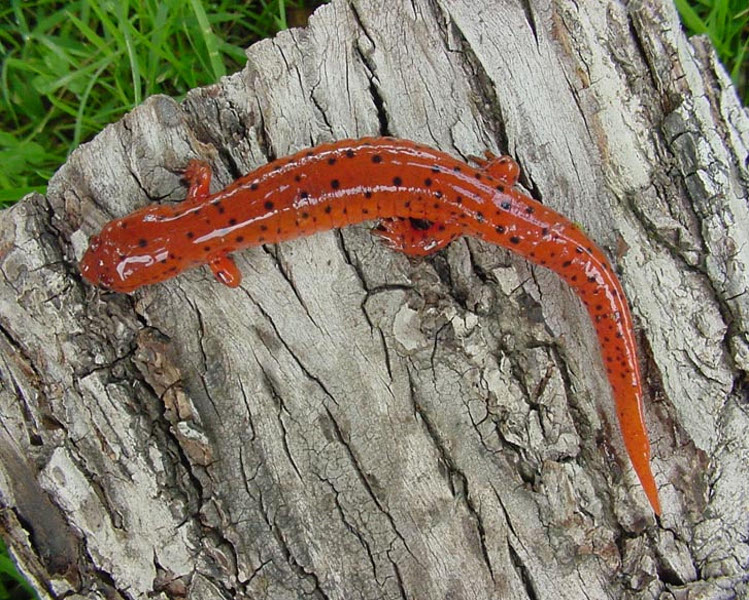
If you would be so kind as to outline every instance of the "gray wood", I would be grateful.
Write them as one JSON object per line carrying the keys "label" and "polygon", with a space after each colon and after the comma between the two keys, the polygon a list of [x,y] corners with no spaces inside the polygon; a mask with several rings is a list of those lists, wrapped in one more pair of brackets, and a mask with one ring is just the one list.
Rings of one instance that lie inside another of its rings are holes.
{"label": "gray wood", "polygon": [[[749,455],[746,376],[749,371],[749,217],[746,170],[749,119],[707,41],[685,39],[670,1],[611,2],[450,0],[335,1],[317,11],[306,28],[288,31],[248,48],[246,68],[210,87],[193,90],[182,103],[155,96],[72,154],[50,184],[47,196],[33,195],[0,215],[0,478],[2,525],[14,556],[45,598],[406,598],[423,599],[734,598],[748,595]],[[648,391],[646,416],[664,513],[656,523],[625,454],[591,325],[577,297],[553,274],[477,240],[460,240],[436,256],[416,261],[386,249],[362,226],[241,253],[242,288],[222,288],[205,267],[129,296],[98,292],[80,280],[75,263],[102,223],[152,201],[178,201],[186,194],[179,172],[193,156],[212,162],[216,189],[272,158],[325,141],[385,133],[417,140],[465,158],[490,148],[520,160],[525,188],[581,225],[613,257],[635,314]]]}

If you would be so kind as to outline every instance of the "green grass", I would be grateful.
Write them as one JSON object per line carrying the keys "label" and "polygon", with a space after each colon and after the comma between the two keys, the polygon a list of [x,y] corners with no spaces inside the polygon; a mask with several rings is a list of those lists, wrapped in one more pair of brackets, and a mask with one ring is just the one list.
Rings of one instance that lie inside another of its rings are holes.
{"label": "green grass", "polygon": [[81,0],[74,2],[13,0],[0,9],[0,183],[0,205],[14,201],[33,190],[44,192],[49,178],[73,149],[154,93],[164,93],[180,99],[189,89],[217,81],[221,76],[240,70],[245,61],[243,47],[288,27],[290,19],[305,9],[302,0],[262,0],[250,2],[219,0],[210,5],[203,0]]}
{"label": "green grass", "polygon": [[17,570],[13,562],[9,556],[5,544],[0,537],[0,600],[24,600],[38,598],[36,594],[23,577]]}
{"label": "green grass", "polygon": [[707,34],[716,48],[721,60],[726,67],[739,91],[745,106],[749,105],[749,7],[746,0],[675,0],[683,25],[690,34]]}

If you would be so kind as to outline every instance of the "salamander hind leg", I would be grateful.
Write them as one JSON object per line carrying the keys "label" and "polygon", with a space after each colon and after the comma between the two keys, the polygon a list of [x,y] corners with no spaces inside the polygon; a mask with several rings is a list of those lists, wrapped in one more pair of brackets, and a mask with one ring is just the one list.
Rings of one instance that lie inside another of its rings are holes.
{"label": "salamander hind leg", "polygon": [[411,256],[424,256],[436,252],[461,235],[463,230],[457,224],[448,224],[417,219],[396,217],[394,218],[382,219],[376,228],[372,229],[372,233],[383,239],[384,243],[391,249],[402,252]]}
{"label": "salamander hind leg", "polygon": [[517,182],[519,177],[520,171],[518,164],[512,157],[505,155],[497,157],[491,152],[487,150],[485,153],[485,159],[472,156],[471,160],[479,165],[482,171],[495,178],[505,183],[509,186],[514,186]]}
{"label": "salamander hind leg", "polygon": [[210,193],[210,185],[212,174],[212,170],[209,164],[203,161],[191,159],[184,171],[183,176],[189,186],[185,202],[192,204],[202,203]]}
{"label": "salamander hind leg", "polygon": [[242,277],[241,273],[232,258],[227,255],[222,255],[212,259],[209,263],[210,268],[217,280],[221,283],[229,287],[234,288],[240,285]]}

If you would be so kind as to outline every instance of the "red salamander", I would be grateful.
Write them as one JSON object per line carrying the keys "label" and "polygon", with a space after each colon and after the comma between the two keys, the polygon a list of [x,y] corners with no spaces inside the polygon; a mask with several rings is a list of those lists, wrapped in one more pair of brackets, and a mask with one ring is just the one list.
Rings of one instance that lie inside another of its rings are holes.
{"label": "red salamander", "polygon": [[184,174],[189,186],[186,200],[176,205],[152,205],[107,224],[99,235],[93,237],[80,265],[82,276],[93,284],[119,292],[131,292],[141,286],[164,281],[194,267],[207,263],[220,283],[236,288],[242,277],[230,255],[250,246],[275,243],[368,220],[380,220],[373,233],[383,238],[389,247],[413,256],[433,253],[462,235],[470,235],[512,250],[534,263],[553,270],[573,288],[584,303],[595,327],[628,454],[655,514],[661,514],[657,490],[650,466],[650,448],[643,416],[643,396],[630,311],[620,283],[604,253],[568,219],[514,189],[520,170],[511,159],[490,157],[475,168],[444,153],[409,141],[390,138],[372,138],[329,143],[265,165],[210,195],[211,168],[205,163],[191,160]]}

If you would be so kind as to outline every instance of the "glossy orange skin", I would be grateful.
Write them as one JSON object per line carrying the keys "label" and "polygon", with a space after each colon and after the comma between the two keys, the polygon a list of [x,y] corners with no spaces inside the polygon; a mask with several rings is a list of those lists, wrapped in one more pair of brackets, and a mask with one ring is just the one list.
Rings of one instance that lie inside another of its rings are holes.
{"label": "glossy orange skin", "polygon": [[92,241],[81,262],[81,272],[89,282],[120,292],[131,292],[141,286],[163,281],[193,267],[208,263],[218,280],[232,288],[240,284],[241,275],[228,254],[251,246],[282,241],[369,220],[380,220],[375,232],[391,247],[414,256],[436,251],[463,234],[471,235],[512,250],[534,263],[553,270],[573,288],[584,303],[595,326],[608,378],[615,398],[619,422],[629,456],[655,513],[661,514],[657,490],[650,466],[650,448],[643,417],[642,390],[631,315],[620,283],[603,252],[568,219],[514,189],[518,174],[517,165],[507,157],[482,161],[477,169],[444,153],[409,141],[389,138],[371,138],[326,144],[262,166],[213,195],[209,192],[211,172],[208,164],[192,161],[184,174],[190,185],[186,201],[174,206],[153,205],[108,223]]}

